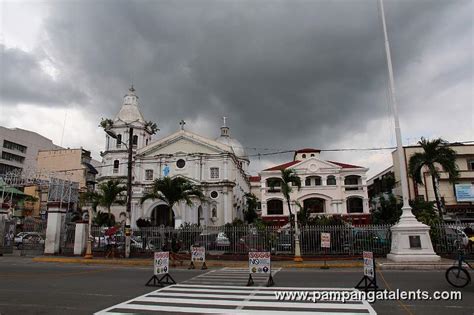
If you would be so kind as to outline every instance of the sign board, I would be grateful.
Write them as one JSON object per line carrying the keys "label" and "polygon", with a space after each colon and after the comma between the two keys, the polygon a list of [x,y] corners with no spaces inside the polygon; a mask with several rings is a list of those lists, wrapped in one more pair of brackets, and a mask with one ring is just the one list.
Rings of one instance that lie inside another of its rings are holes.
{"label": "sign board", "polygon": [[373,252],[368,252],[364,251],[363,253],[364,267],[364,275],[368,277],[373,279],[374,277],[374,265]]}
{"label": "sign board", "polygon": [[249,273],[252,274],[257,273],[270,274],[271,272],[271,259],[270,252],[249,252]]}
{"label": "sign board", "polygon": [[415,235],[417,236],[409,236],[409,240],[410,248],[417,248],[421,249],[421,240],[419,235]]}
{"label": "sign board", "polygon": [[321,248],[330,248],[331,238],[331,234],[329,233],[323,233],[325,232],[321,233]]}
{"label": "sign board", "polygon": [[192,246],[191,249],[191,261],[194,262],[205,262],[205,247],[198,247]]}
{"label": "sign board", "polygon": [[472,184],[455,184],[456,200],[459,202],[474,202],[474,185]]}
{"label": "sign board", "polygon": [[169,252],[155,252],[154,255],[154,275],[165,274],[167,274],[169,270]]}

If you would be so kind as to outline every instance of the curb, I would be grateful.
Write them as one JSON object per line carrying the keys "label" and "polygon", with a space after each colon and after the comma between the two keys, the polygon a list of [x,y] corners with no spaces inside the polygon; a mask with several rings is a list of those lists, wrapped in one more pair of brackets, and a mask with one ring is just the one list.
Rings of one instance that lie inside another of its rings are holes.
{"label": "curb", "polygon": [[[35,262],[60,263],[68,263],[85,264],[110,265],[133,266],[153,266],[153,259],[141,260],[106,259],[92,259],[74,258],[52,257],[35,257],[31,260]],[[324,267],[324,263],[300,263],[286,264],[274,263],[274,267],[305,269],[306,268],[320,268]],[[208,267],[230,267],[236,268],[240,267],[245,268],[249,266],[245,262],[239,263],[219,262],[207,261],[206,263]],[[363,266],[363,264],[359,262],[355,263],[347,263],[335,264],[327,263],[328,268],[359,268]],[[187,263],[182,266],[178,266],[178,267],[188,268]]]}

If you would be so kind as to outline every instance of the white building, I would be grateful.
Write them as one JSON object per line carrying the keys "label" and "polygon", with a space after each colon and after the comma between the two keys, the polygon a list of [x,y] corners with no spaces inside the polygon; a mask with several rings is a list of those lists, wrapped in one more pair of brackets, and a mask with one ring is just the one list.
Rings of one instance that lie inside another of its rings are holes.
{"label": "white building", "polygon": [[[136,222],[139,218],[150,219],[154,225],[169,225],[178,227],[184,222],[205,225],[221,225],[232,222],[234,218],[243,218],[243,208],[245,204],[244,194],[250,191],[250,184],[246,172],[249,165],[249,159],[241,144],[230,136],[229,129],[225,124],[221,128],[219,137],[214,140],[186,131],[183,123],[177,132],[152,142],[150,133],[146,127],[146,122],[139,108],[138,97],[132,87],[124,98],[122,107],[114,120],[112,131],[117,135],[119,139],[114,139],[107,135],[105,149],[99,181],[115,178],[123,178],[125,184],[128,157],[127,149],[123,143],[129,143],[129,129],[133,128],[133,190],[131,221],[132,227],[136,227]],[[169,222],[168,207],[164,202],[159,200],[148,200],[141,204],[140,200],[147,189],[151,189],[153,181],[164,176],[174,177],[179,176],[184,177],[200,187],[207,199],[202,202],[196,199],[191,207],[183,203],[173,207],[173,220]],[[112,210],[116,218],[125,211],[125,206],[117,206]]]}
{"label": "white building", "polygon": [[[288,207],[280,188],[281,170],[292,168],[301,179],[302,185],[300,191],[295,187],[290,196],[290,200],[298,202],[313,215],[338,215],[349,218],[354,223],[366,223],[370,217],[366,178],[367,168],[343,163],[321,160],[320,151],[315,149],[303,149],[295,152],[293,161],[272,167],[260,172],[260,193],[262,212],[262,218],[267,221],[272,221],[276,223],[287,223],[289,214]],[[298,210],[298,206],[292,204],[292,211]]]}

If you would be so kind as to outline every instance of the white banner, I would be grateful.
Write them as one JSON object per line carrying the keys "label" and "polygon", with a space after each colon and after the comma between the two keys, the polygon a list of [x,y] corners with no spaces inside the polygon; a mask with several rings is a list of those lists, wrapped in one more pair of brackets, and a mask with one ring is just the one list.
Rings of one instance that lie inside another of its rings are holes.
{"label": "white banner", "polygon": [[168,273],[169,269],[169,252],[155,252],[154,255],[154,273],[155,275],[164,274]]}
{"label": "white banner", "polygon": [[255,273],[259,273],[270,274],[271,270],[271,257],[270,252],[249,252],[249,272],[250,274]]}
{"label": "white banner", "polygon": [[205,262],[205,247],[193,247],[195,246],[191,247],[191,261],[194,262]]}
{"label": "white banner", "polygon": [[331,247],[330,242],[331,244],[331,234],[329,233],[323,233],[325,232],[321,233],[321,248],[329,248]]}
{"label": "white banner", "polygon": [[364,267],[364,275],[373,279],[374,277],[374,267],[373,252],[368,252],[364,251],[363,253]]}

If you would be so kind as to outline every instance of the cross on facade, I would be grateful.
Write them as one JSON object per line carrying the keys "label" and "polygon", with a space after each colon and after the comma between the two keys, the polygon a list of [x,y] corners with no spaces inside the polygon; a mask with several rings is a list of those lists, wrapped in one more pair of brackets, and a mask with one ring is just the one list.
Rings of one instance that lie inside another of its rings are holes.
{"label": "cross on facade", "polygon": [[187,123],[183,120],[182,119],[179,123],[180,127],[181,125],[181,130],[184,130],[184,125]]}

